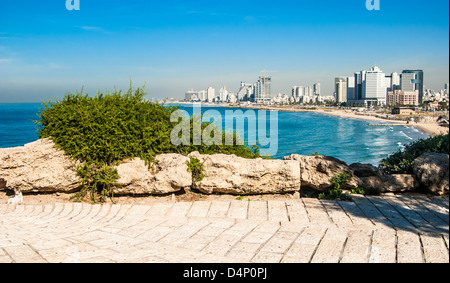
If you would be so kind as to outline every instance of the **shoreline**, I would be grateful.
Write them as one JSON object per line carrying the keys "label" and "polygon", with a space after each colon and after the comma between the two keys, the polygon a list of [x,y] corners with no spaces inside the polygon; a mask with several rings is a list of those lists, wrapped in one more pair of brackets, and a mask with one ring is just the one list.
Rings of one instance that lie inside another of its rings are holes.
{"label": "shoreline", "polygon": [[396,124],[400,126],[404,126],[415,127],[421,131],[432,136],[437,136],[441,134],[449,134],[449,128],[440,126],[437,122],[419,123],[408,123],[405,121],[384,119],[382,118],[366,115],[358,115],[354,112],[346,110],[339,110],[335,109],[331,110],[319,109],[305,109],[290,107],[285,107],[285,108],[273,106],[257,106],[253,105],[247,106],[228,106],[218,105],[218,107],[242,108],[249,109],[254,109],[274,111],[291,112],[311,112],[334,116],[337,117],[353,119],[371,121],[387,123],[392,124]]}

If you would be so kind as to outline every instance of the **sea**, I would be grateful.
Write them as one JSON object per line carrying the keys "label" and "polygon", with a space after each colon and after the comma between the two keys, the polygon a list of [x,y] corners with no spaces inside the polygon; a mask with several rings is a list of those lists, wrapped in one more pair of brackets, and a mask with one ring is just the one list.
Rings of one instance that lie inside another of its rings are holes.
{"label": "sea", "polygon": [[[417,140],[429,137],[430,136],[414,127],[400,126],[369,126],[373,121],[345,118],[313,112],[277,112],[275,116],[271,111],[263,112],[252,109],[258,117],[263,113],[267,116],[267,128],[266,133],[269,138],[270,125],[277,124],[277,151],[270,157],[280,159],[291,154],[310,155],[316,154],[335,157],[349,164],[356,163],[367,163],[377,166],[382,159],[399,150],[403,149],[405,145]],[[0,148],[22,146],[38,139],[36,126],[34,122],[37,118],[42,104],[36,103],[27,104],[0,104]],[[246,114],[249,109],[244,109],[210,106],[203,106],[200,111],[222,116],[222,122],[225,127],[226,111],[235,111],[235,116],[239,116],[239,110]],[[192,115],[194,109],[189,105],[181,105],[180,109]],[[244,137],[248,137],[248,125],[246,125],[243,133],[238,133]]]}

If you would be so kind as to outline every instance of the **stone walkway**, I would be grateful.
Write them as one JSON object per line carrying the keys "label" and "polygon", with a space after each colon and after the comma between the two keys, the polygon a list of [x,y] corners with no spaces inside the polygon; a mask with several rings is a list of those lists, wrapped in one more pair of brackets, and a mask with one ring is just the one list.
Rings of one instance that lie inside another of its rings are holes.
{"label": "stone walkway", "polygon": [[254,263],[355,262],[419,263],[424,262],[449,262],[449,199],[399,195],[378,197],[354,196],[354,202],[326,201],[310,198],[275,201],[235,201],[163,202],[152,205],[96,205],[73,203],[38,205],[0,205],[0,263],[19,262],[143,262],[231,263],[248,262]]}

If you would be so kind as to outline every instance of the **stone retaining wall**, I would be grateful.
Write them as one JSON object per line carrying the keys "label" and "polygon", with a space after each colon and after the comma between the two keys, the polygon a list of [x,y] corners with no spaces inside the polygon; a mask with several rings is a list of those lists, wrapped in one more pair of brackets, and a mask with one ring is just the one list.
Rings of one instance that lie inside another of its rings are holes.
{"label": "stone retaining wall", "polygon": [[[294,154],[281,160],[261,159],[247,159],[231,155],[218,154],[212,155],[204,155],[194,152],[187,156],[176,154],[163,154],[155,156],[156,161],[150,167],[138,158],[123,161],[117,168],[120,178],[118,182],[121,186],[115,189],[115,194],[167,194],[176,192],[186,188],[194,188],[205,194],[222,193],[239,195],[292,193],[300,191],[301,187],[307,187],[323,192],[332,188],[331,179],[337,174],[346,173],[350,175],[349,188],[363,187],[376,189],[382,192],[394,192],[415,190],[419,187],[430,188],[431,192],[440,195],[448,193],[448,155],[442,154],[427,155],[417,159],[415,165],[415,175],[381,175],[378,169],[368,164],[353,164],[349,166],[344,162],[331,157],[321,156],[305,156]],[[43,139],[21,147],[0,149],[0,189],[7,189],[25,192],[77,192],[81,187],[81,183],[76,174],[76,163],[70,159],[48,139]],[[203,166],[203,179],[194,181],[187,168],[191,157],[199,160]]]}

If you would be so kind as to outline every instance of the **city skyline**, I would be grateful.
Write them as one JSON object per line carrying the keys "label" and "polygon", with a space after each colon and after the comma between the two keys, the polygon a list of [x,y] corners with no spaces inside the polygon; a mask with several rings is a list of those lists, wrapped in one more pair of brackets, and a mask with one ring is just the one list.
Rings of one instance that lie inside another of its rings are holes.
{"label": "city skyline", "polygon": [[41,1],[17,1],[5,0],[0,2],[0,102],[36,102],[61,97],[67,93],[83,89],[90,94],[101,91],[127,88],[131,79],[135,87],[145,85],[150,97],[160,99],[171,97],[182,99],[187,89],[207,89],[210,85],[217,89],[225,85],[230,92],[237,93],[241,82],[255,82],[261,70],[273,70],[272,94],[290,93],[293,86],[311,86],[320,82],[320,94],[326,96],[334,93],[334,77],[351,75],[358,70],[367,70],[376,63],[386,74],[419,69],[426,73],[425,88],[440,90],[449,80],[449,25],[448,2],[435,0],[426,1],[408,1],[408,5],[399,0],[381,1],[381,10],[368,11],[364,0],[338,1],[280,1],[276,3],[269,1],[172,1],[157,2],[153,1],[81,0],[80,11],[68,11],[63,0]]}

